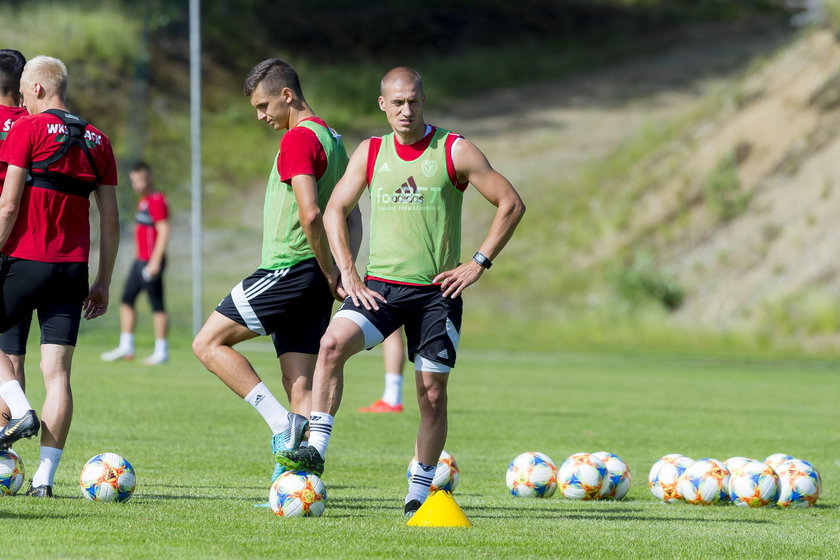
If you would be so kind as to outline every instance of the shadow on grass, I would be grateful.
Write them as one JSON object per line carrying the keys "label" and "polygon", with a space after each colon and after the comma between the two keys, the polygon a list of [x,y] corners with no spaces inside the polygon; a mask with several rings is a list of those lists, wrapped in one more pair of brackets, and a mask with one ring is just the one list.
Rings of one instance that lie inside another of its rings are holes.
{"label": "shadow on grass", "polygon": [[[653,517],[646,515],[599,515],[599,513],[583,514],[577,513],[565,514],[555,511],[551,516],[548,512],[536,514],[529,513],[528,518],[560,520],[585,520],[589,521],[598,520],[602,521],[653,522],[682,522],[741,523],[758,525],[769,524],[774,524],[774,522],[767,520],[735,519],[716,519],[685,517]],[[511,519],[509,512],[494,514],[468,513],[467,514],[470,519],[496,519],[508,521]]]}

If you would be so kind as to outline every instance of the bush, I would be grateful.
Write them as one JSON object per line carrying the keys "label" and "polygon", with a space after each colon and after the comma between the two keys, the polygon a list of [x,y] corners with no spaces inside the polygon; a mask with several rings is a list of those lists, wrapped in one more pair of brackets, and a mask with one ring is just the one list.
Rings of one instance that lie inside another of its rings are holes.
{"label": "bush", "polygon": [[639,251],[632,258],[628,266],[621,269],[614,275],[616,290],[620,297],[631,304],[639,304],[653,300],[669,311],[675,311],[681,306],[684,300],[684,291],[675,278],[658,266],[651,253],[644,251]]}

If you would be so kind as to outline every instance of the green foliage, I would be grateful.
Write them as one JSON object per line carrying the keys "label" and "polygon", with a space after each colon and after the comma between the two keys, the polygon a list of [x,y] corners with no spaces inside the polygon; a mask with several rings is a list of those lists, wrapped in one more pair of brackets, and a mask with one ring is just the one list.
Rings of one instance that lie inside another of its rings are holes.
{"label": "green foliage", "polygon": [[747,208],[751,198],[750,194],[742,190],[738,173],[738,167],[737,158],[735,152],[730,152],[721,159],[717,166],[706,179],[704,187],[704,192],[707,202],[721,221],[728,221],[742,214]]}
{"label": "green foliage", "polygon": [[[174,339],[171,364],[147,368],[138,362],[103,364],[97,355],[117,339],[110,340],[84,335],[76,352],[73,378],[76,407],[72,429],[56,477],[56,500],[2,498],[0,518],[11,527],[24,527],[3,543],[4,558],[219,558],[279,558],[292,550],[300,558],[600,558],[838,558],[840,551],[836,530],[840,517],[840,467],[836,463],[839,379],[836,361],[691,357],[670,353],[471,350],[463,346],[449,388],[449,430],[446,448],[458,461],[462,476],[454,497],[474,525],[469,529],[429,529],[406,527],[402,515],[406,468],[413,451],[419,413],[411,390],[405,390],[406,412],[400,415],[362,415],[354,409],[368,404],[381,392],[381,352],[363,353],[349,360],[344,398],[333,432],[323,480],[328,492],[327,510],[320,519],[283,519],[253,505],[267,500],[272,458],[268,450],[270,433],[257,414],[196,361],[186,337]],[[692,457],[766,456],[780,450],[810,460],[821,472],[825,487],[816,508],[805,510],[752,510],[733,506],[699,507],[659,504],[647,488],[646,472],[665,453],[680,452]],[[510,460],[520,452],[538,450],[560,463],[573,452],[603,450],[619,454],[630,466],[634,481],[624,502],[578,502],[555,496],[544,500],[515,499],[504,487],[504,472]],[[130,460],[138,473],[137,491],[128,503],[111,505],[84,501],[78,487],[79,470],[88,458],[105,450],[120,453]],[[239,345],[281,401],[285,402],[271,343],[265,338]],[[15,445],[31,475],[38,463],[38,441],[27,440]],[[43,386],[35,375],[26,388],[33,404],[41,403]]]}
{"label": "green foliage", "polygon": [[636,304],[652,300],[658,303],[668,311],[676,311],[682,304],[685,296],[684,291],[673,276],[662,270],[650,252],[638,249],[633,255],[629,263],[618,270],[614,275],[614,280],[617,292],[625,301]]}

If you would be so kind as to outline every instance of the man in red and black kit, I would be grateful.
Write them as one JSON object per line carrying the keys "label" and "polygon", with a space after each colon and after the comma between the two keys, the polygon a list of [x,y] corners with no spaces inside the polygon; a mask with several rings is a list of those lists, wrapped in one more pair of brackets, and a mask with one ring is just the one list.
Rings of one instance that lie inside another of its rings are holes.
{"label": "man in red and black kit", "polygon": [[[0,450],[22,438],[34,436],[42,428],[39,466],[26,495],[51,498],[54,477],[66,440],[72,415],[72,398],[69,381],[71,364],[81,317],[92,319],[104,314],[108,306],[108,295],[119,239],[118,211],[115,188],[117,181],[116,164],[108,137],[66,109],[67,69],[61,60],[40,55],[26,63],[20,81],[22,104],[30,114],[15,121],[0,151],[0,163],[8,167],[0,202],[0,332],[7,330],[37,308],[41,330],[41,362],[46,391],[41,424],[14,375],[8,356],[0,349],[0,398],[9,406],[11,419],[0,431]],[[88,262],[90,246],[89,197],[93,192],[100,215],[99,263],[96,278],[88,288]]]}
{"label": "man in red and black kit", "polygon": [[[0,49],[0,149],[14,122],[29,113],[20,105],[20,77],[26,62],[25,58],[19,51],[12,49]],[[0,347],[8,356],[12,364],[16,378],[25,389],[25,370],[24,366],[28,334],[30,329],[32,315],[30,314],[16,325],[0,335]],[[9,410],[0,400],[0,427],[5,425]],[[6,165],[0,165],[0,193],[6,174]]]}

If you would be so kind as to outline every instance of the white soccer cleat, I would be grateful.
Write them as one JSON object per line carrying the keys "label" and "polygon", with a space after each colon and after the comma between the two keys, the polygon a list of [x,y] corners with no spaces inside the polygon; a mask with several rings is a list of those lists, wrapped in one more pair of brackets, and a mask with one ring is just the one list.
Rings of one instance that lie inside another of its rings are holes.
{"label": "white soccer cleat", "polygon": [[128,349],[121,347],[117,347],[117,348],[101,354],[101,359],[106,362],[112,362],[116,361],[123,360],[129,361],[134,359],[134,355],[133,350]]}

